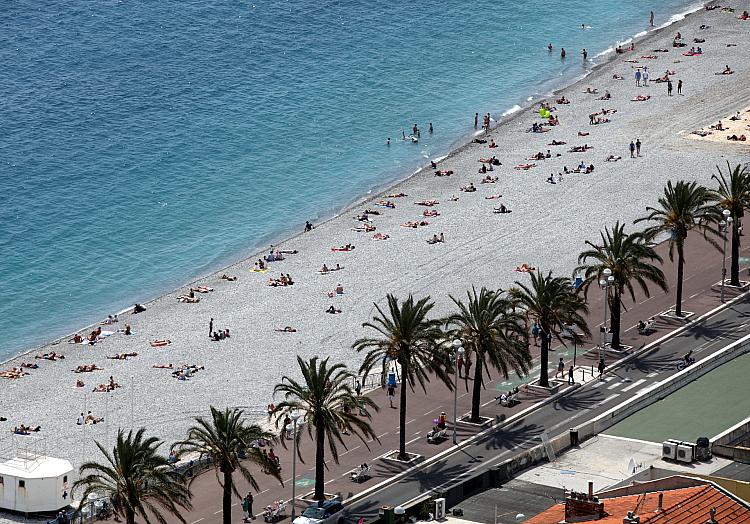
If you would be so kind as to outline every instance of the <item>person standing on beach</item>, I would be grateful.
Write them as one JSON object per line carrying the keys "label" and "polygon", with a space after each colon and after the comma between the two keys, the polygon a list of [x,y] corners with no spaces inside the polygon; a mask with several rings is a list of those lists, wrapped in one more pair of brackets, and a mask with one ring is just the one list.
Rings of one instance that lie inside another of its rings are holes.
{"label": "person standing on beach", "polygon": [[641,72],[640,69],[636,69],[635,73],[635,77],[636,87],[640,87],[641,76]]}
{"label": "person standing on beach", "polygon": [[683,82],[680,78],[680,80],[678,80],[677,91],[678,95],[680,95],[682,94],[682,90]]}
{"label": "person standing on beach", "polygon": [[207,336],[211,337],[213,332],[213,325],[214,319],[212,318],[210,318],[209,327],[209,335]]}
{"label": "person standing on beach", "polygon": [[668,80],[667,83],[667,88],[668,96],[672,96],[673,86],[671,80]]}
{"label": "person standing on beach", "polygon": [[650,13],[650,23],[649,21],[650,27],[654,27],[654,13],[652,10]]}
{"label": "person standing on beach", "polygon": [[645,88],[648,84],[649,75],[646,67],[644,67],[643,75],[642,76],[643,81],[643,85]]}
{"label": "person standing on beach", "polygon": [[475,112],[474,121],[474,128],[476,129],[478,126],[478,112]]}
{"label": "person standing on beach", "polygon": [[587,50],[584,48],[583,48],[581,53],[583,57],[583,61],[586,61],[587,57]]}
{"label": "person standing on beach", "polygon": [[639,139],[636,139],[636,144],[635,142],[636,149],[636,153],[639,158],[641,155],[641,143]]}
{"label": "person standing on beach", "polygon": [[631,158],[635,158],[635,144],[631,139],[631,142],[629,146],[630,152],[630,156]]}

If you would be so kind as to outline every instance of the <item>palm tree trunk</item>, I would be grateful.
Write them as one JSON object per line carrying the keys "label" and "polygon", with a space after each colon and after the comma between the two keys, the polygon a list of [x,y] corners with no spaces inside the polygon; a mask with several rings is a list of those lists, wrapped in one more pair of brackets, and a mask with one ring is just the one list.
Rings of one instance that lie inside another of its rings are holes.
{"label": "palm tree trunk", "polygon": [[472,398],[471,416],[470,421],[477,424],[480,420],[480,400],[482,381],[482,376],[483,360],[478,353],[475,365],[475,370],[473,387]]}
{"label": "palm tree trunk", "polygon": [[682,316],[682,304],[683,288],[684,266],[684,256],[683,249],[684,251],[683,241],[679,240],[677,246],[677,252],[678,256],[677,265],[677,281],[676,298],[675,313],[677,317]]}
{"label": "palm tree trunk", "polygon": [[731,256],[730,285],[735,286],[740,286],[739,271],[739,261],[740,243],[741,241],[739,233],[739,220],[737,219],[733,222],[732,229]]}
{"label": "palm tree trunk", "polygon": [[325,496],[324,492],[325,482],[324,478],[325,472],[324,451],[325,453],[325,433],[322,427],[322,421],[316,420],[315,426],[316,430],[316,451],[315,474],[315,487],[314,500],[324,500]]}
{"label": "palm tree trunk", "polygon": [[611,345],[612,349],[620,349],[621,312],[620,290],[615,287],[610,305],[611,317],[612,340]]}
{"label": "palm tree trunk", "polygon": [[549,339],[548,335],[549,331],[547,325],[541,325],[540,333],[541,337],[541,367],[540,372],[539,385],[543,387],[549,387],[548,371],[549,357]]}
{"label": "palm tree trunk", "polygon": [[399,448],[399,459],[403,460],[407,460],[406,449],[406,424],[407,390],[407,371],[402,364],[402,369],[400,399],[400,408],[399,419],[400,425]]}
{"label": "palm tree trunk", "polygon": [[222,512],[222,518],[223,524],[232,524],[232,488],[233,482],[232,473],[228,468],[224,468],[223,475]]}
{"label": "palm tree trunk", "polygon": [[125,507],[125,512],[126,524],[135,524],[135,513],[133,509],[129,507],[127,507],[126,509]]}

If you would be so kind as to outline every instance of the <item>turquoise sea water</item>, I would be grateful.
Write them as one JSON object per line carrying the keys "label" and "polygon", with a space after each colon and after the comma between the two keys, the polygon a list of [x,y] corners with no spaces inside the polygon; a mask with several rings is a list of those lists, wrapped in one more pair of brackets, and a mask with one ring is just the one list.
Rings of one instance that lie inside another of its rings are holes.
{"label": "turquoise sea water", "polygon": [[[505,0],[389,2],[296,0],[212,2],[80,1],[14,0],[0,6],[0,192],[5,198],[0,210],[0,360],[30,346],[50,340],[139,301],[143,301],[237,259],[277,238],[300,230],[305,220],[329,215],[372,188],[407,175],[431,158],[445,153],[473,131],[473,113],[499,115],[533,95],[546,92],[585,73],[579,52],[585,46],[591,57],[647,28],[649,10],[655,10],[657,26],[696,2],[685,0],[643,0],[617,3],[594,0],[515,2]],[[422,128],[422,140],[416,145],[395,140],[415,122]],[[559,46],[568,49],[567,61],[559,60]],[[545,48],[550,40],[557,48],[551,55]],[[432,121],[435,134],[425,132]]]}

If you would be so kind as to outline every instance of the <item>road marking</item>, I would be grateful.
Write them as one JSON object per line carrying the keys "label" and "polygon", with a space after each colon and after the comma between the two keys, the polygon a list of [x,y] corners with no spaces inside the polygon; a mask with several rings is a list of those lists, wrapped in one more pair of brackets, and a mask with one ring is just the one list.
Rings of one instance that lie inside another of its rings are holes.
{"label": "road marking", "polygon": [[622,383],[624,382],[614,382],[605,389],[610,390],[618,387],[624,384]]}
{"label": "road marking", "polygon": [[417,437],[413,439],[406,442],[406,445],[411,444],[411,443],[416,441],[420,439],[420,437]]}
{"label": "road marking", "polygon": [[598,403],[597,406],[600,406],[620,396],[619,392],[614,394],[606,398]]}
{"label": "road marking", "polygon": [[196,524],[204,520],[206,518],[201,518],[197,520],[192,522],[191,524]]}
{"label": "road marking", "polygon": [[659,372],[653,372],[649,374],[648,373],[647,378],[652,378],[657,376],[661,373]]}
{"label": "road marking", "polygon": [[464,397],[470,393],[468,392],[467,392],[463,394],[457,397],[459,398],[459,399]]}
{"label": "road marking", "polygon": [[362,446],[360,445],[345,451],[345,452],[340,454],[340,456],[342,456],[348,453],[360,448]]}
{"label": "road marking", "polygon": [[438,407],[427,412],[422,415],[424,416],[428,415],[430,414],[441,409],[443,407],[441,406]]}
{"label": "road marking", "polygon": [[407,422],[406,421],[406,425],[407,425],[417,420],[415,419],[417,418],[413,419],[412,419]]}
{"label": "road marking", "polygon": [[646,379],[640,379],[622,390],[624,392],[630,391],[631,390],[646,382]]}
{"label": "road marking", "polygon": [[215,512],[214,511],[214,515],[216,515],[222,512],[221,508],[220,510],[219,510]]}

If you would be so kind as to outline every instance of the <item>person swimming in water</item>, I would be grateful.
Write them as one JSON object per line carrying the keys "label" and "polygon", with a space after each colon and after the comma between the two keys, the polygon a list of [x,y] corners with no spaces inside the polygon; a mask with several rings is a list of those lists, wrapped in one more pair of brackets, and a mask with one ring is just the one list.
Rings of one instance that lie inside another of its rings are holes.
{"label": "person swimming in water", "polygon": [[560,55],[562,59],[564,59],[566,55],[566,53],[564,48],[561,48],[561,53]]}

